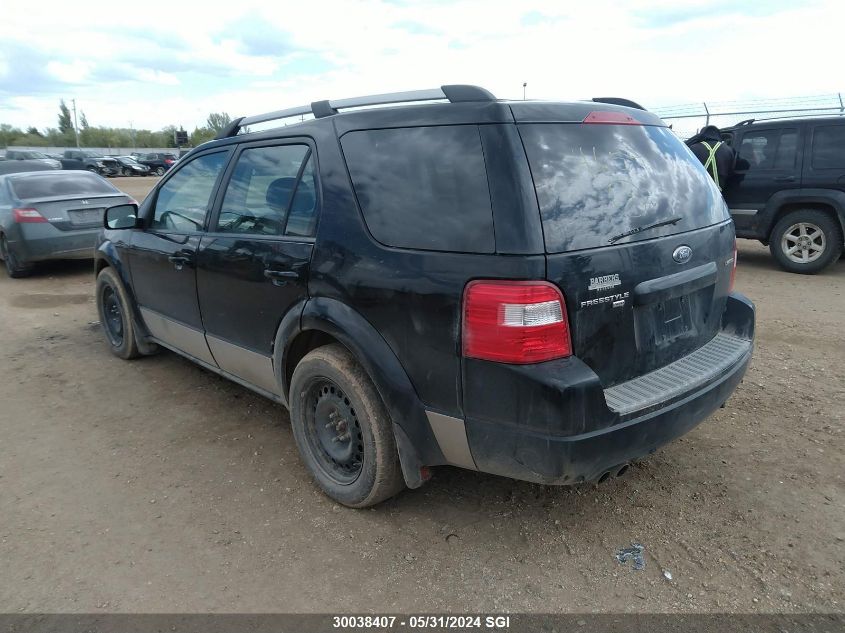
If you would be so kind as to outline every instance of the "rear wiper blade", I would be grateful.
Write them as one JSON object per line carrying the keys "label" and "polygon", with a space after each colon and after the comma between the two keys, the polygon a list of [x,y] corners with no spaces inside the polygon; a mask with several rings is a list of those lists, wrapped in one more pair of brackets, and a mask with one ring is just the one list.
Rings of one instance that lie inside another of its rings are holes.
{"label": "rear wiper blade", "polygon": [[676,217],[648,225],[635,228],[615,236],[609,239],[609,243],[612,244],[623,238],[627,237],[649,230],[669,225],[673,225],[679,222],[684,218],[681,217]]}

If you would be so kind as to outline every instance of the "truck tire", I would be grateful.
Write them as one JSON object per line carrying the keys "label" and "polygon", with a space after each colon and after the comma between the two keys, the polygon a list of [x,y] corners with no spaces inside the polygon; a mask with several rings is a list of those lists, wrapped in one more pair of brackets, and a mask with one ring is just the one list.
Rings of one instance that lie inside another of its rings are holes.
{"label": "truck tire", "polygon": [[338,344],[321,346],[307,354],[294,369],[290,389],[290,414],[293,432],[302,459],[317,484],[329,497],[346,506],[357,508],[369,507],[397,494],[405,486],[390,418],[369,376],[346,348]]}
{"label": "truck tire", "polygon": [[815,274],[838,260],[843,250],[843,236],[841,228],[836,219],[826,212],[816,209],[803,209],[788,213],[777,222],[770,236],[770,251],[781,267],[790,272],[802,274]]}

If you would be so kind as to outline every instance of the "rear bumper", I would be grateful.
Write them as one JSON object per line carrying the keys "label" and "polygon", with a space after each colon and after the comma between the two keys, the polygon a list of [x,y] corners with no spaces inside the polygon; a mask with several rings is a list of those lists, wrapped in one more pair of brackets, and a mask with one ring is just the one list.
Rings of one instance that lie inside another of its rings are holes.
{"label": "rear bumper", "polygon": [[[575,358],[565,360],[553,368],[556,377],[539,382],[532,369],[522,368],[510,376],[511,386],[503,385],[497,391],[513,389],[508,401],[516,394],[520,414],[506,421],[500,414],[494,418],[491,407],[468,407],[465,423],[467,443],[475,464],[480,471],[545,484],[570,484],[595,480],[605,473],[646,455],[691,430],[728,399],[745,374],[751,358],[754,323],[754,305],[741,295],[731,295],[723,320],[722,333],[747,340],[747,349],[710,380],[683,393],[676,392],[664,402],[645,406],[642,410],[623,415],[611,410],[595,374]],[[488,392],[488,401],[499,399]],[[532,381],[536,383],[533,394],[529,387]]]}
{"label": "rear bumper", "polygon": [[95,245],[100,228],[69,231],[61,231],[46,223],[26,225],[16,236],[14,241],[10,239],[10,245],[20,262],[31,262],[55,259],[92,259],[94,255]]}

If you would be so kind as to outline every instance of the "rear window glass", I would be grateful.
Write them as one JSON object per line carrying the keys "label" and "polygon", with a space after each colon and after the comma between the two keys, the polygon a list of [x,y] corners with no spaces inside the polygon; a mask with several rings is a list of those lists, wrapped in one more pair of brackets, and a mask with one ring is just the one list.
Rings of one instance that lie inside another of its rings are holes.
{"label": "rear window glass", "polygon": [[369,230],[379,242],[391,246],[417,249],[488,253],[495,249],[491,203],[479,132],[476,126],[443,126],[361,131],[348,133],[342,137],[342,146],[354,187]]}
{"label": "rear window glass", "polygon": [[117,189],[100,177],[89,173],[75,172],[71,173],[58,173],[40,174],[36,176],[14,178],[12,184],[15,194],[21,199],[62,196],[110,194],[118,193]]}
{"label": "rear window glass", "polygon": [[841,168],[845,167],[845,126],[827,126],[816,128],[813,133],[812,152],[812,165],[813,169]]}
{"label": "rear window glass", "polygon": [[[547,252],[561,252],[607,246],[614,237],[617,244],[669,235],[711,225],[728,219],[727,209],[718,189],[690,150],[668,128],[652,126],[558,124],[521,124],[520,130],[534,179],[540,208]],[[676,223],[622,237],[624,233],[676,218]]]}

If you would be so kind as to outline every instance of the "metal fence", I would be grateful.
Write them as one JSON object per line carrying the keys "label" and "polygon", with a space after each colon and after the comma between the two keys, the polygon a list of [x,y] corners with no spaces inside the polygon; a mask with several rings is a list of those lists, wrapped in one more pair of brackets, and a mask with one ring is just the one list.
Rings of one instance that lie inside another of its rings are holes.
{"label": "metal fence", "polygon": [[[134,152],[143,154],[150,153],[178,153],[177,148],[139,148],[95,147],[83,147],[82,149],[86,151],[92,151],[100,153],[104,155],[128,155]],[[67,146],[63,147],[55,146],[46,147],[42,146],[8,146],[5,150],[0,148],[0,156],[5,156],[5,151],[12,150],[36,151],[48,154],[56,154],[61,155],[66,150],[74,150],[79,149],[74,146]]]}
{"label": "metal fence", "polygon": [[721,127],[727,127],[746,119],[785,118],[810,115],[834,115],[845,116],[845,103],[841,92],[823,95],[755,100],[746,100],[693,103],[652,108],[655,113],[672,125],[672,129],[682,138],[690,137],[706,125],[711,124]]}

